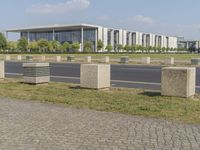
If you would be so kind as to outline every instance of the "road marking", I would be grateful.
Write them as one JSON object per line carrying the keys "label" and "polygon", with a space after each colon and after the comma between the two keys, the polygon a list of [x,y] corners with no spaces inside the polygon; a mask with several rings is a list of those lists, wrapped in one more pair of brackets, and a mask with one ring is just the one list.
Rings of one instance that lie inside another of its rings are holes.
{"label": "road marking", "polygon": [[[162,84],[160,83],[146,82],[131,81],[117,80],[111,80],[111,82],[117,83],[121,83],[136,84],[151,85],[159,86]],[[65,79],[69,79],[80,80],[80,78],[78,77],[72,77],[58,76],[51,76],[51,78],[56,78]],[[4,73],[7,75],[12,75],[21,76],[24,74],[16,73]],[[196,86],[196,88],[200,88],[200,86]],[[114,85],[116,85],[115,83]]]}

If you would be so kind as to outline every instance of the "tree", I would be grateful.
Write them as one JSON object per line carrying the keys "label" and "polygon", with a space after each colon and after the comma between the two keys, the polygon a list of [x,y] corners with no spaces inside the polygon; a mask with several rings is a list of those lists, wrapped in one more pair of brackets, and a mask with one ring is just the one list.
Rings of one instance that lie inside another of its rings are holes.
{"label": "tree", "polygon": [[131,47],[131,51],[134,52],[136,51],[136,45],[134,45]]}
{"label": "tree", "polygon": [[97,49],[98,51],[102,49],[104,46],[103,42],[100,40],[98,40],[97,45]]}
{"label": "tree", "polygon": [[[68,50],[72,47],[71,46],[68,42],[64,42],[62,46],[63,50],[66,51],[70,51]],[[80,48],[80,43],[79,45],[79,50]]]}
{"label": "tree", "polygon": [[107,45],[106,48],[107,51],[110,52],[111,52],[112,49],[113,51],[113,46],[111,45]]}
{"label": "tree", "polygon": [[73,51],[74,52],[78,52],[78,51],[80,48],[80,43],[76,42],[72,43],[71,47]]}
{"label": "tree", "polygon": [[39,49],[38,44],[38,42],[37,41],[33,41],[28,44],[28,49],[30,49],[32,51],[37,51]]}
{"label": "tree", "polygon": [[88,41],[84,42],[84,51],[87,52],[91,52],[92,50],[92,42]]}
{"label": "tree", "polygon": [[46,39],[42,39],[38,41],[38,46],[40,51],[43,52],[49,50],[49,43]]}
{"label": "tree", "polygon": [[123,45],[122,44],[118,44],[120,45],[117,45],[117,50],[119,51],[123,49]]}
{"label": "tree", "polygon": [[54,41],[56,40],[50,42],[54,51],[59,50],[61,47],[61,43],[58,41]]}
{"label": "tree", "polygon": [[0,49],[2,49],[2,50],[6,48],[7,44],[7,41],[3,33],[0,32]]}
{"label": "tree", "polygon": [[7,41],[7,49],[13,51],[17,49],[17,42],[13,41],[9,41],[8,43]]}
{"label": "tree", "polygon": [[128,51],[127,52],[131,50],[132,48],[132,46],[130,45],[126,45],[124,48],[124,50]]}
{"label": "tree", "polygon": [[22,38],[18,40],[17,48],[22,51],[26,51],[28,47],[28,40],[24,37],[22,37]]}

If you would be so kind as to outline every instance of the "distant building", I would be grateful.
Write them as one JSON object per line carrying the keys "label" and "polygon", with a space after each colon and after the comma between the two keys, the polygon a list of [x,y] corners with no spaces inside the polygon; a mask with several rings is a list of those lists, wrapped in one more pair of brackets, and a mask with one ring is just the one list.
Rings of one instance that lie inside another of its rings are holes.
{"label": "distant building", "polygon": [[182,37],[179,37],[178,40],[178,48],[181,48],[192,49],[196,50],[200,48],[200,41],[196,40],[186,40]]}
{"label": "distant building", "polygon": [[162,35],[158,35],[150,33],[143,33],[134,31],[130,31],[121,29],[107,28],[100,26],[96,25],[84,24],[80,24],[76,25],[60,25],[46,26],[34,27],[26,28],[10,29],[6,31],[7,33],[11,32],[15,32],[20,33],[20,36],[23,37],[27,38],[29,42],[38,40],[43,39],[50,40],[48,41],[56,40],[62,43],[67,42],[71,43],[75,42],[79,42],[81,46],[80,52],[81,51],[83,51],[83,46],[85,41],[91,41],[93,45],[93,51],[97,51],[97,44],[98,40],[101,40],[104,44],[104,48],[102,49],[105,49],[107,45],[112,45],[114,50],[115,49],[116,49],[118,45],[141,45],[146,47],[150,46],[154,47],[177,48],[178,43],[177,37],[168,36]]}

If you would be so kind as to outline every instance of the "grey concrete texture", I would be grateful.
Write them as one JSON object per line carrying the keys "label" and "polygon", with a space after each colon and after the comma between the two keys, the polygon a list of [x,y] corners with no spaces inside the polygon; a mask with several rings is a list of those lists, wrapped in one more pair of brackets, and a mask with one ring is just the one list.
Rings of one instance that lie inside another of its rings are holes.
{"label": "grey concrete texture", "polygon": [[0,148],[2,150],[200,150],[200,125],[192,125],[177,123],[175,123],[160,119],[154,119],[135,116],[125,115],[117,113],[98,112],[98,111],[87,110],[68,108],[51,104],[43,104],[38,102],[2,99],[1,97],[0,102]]}
{"label": "grey concrete texture", "polygon": [[185,97],[187,98],[195,95],[195,91],[196,73],[196,69],[192,67],[164,67],[163,69],[162,67],[161,85],[161,91],[162,95],[166,96],[170,96]]}
{"label": "grey concrete texture", "polygon": [[124,56],[120,58],[120,63],[128,63],[129,61],[129,57],[128,56]]}
{"label": "grey concrete texture", "polygon": [[5,62],[4,61],[0,61],[0,79],[4,79],[5,77]]}
{"label": "grey concrete texture", "polygon": [[82,64],[81,67],[80,84],[82,88],[100,89],[109,88],[110,88],[111,71],[110,66],[109,64]]}
{"label": "grey concrete texture", "polygon": [[142,57],[142,64],[150,64],[151,62],[151,58],[149,57]]}
{"label": "grey concrete texture", "polygon": [[195,65],[199,66],[200,64],[200,58],[194,58],[192,59],[191,60],[191,65]]}

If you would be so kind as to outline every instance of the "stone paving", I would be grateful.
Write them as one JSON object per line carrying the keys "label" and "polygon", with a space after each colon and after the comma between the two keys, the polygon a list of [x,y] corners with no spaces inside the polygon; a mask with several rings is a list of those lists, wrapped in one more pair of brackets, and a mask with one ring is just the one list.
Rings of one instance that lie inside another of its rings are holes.
{"label": "stone paving", "polygon": [[15,100],[1,99],[0,102],[0,150],[76,150],[130,150],[156,150],[160,149],[169,150],[176,150],[180,149],[187,150],[200,150],[200,126],[174,123],[158,119],[153,119],[126,115],[115,113],[98,112],[96,111],[75,109],[57,105],[49,104],[44,104],[37,102]]}

